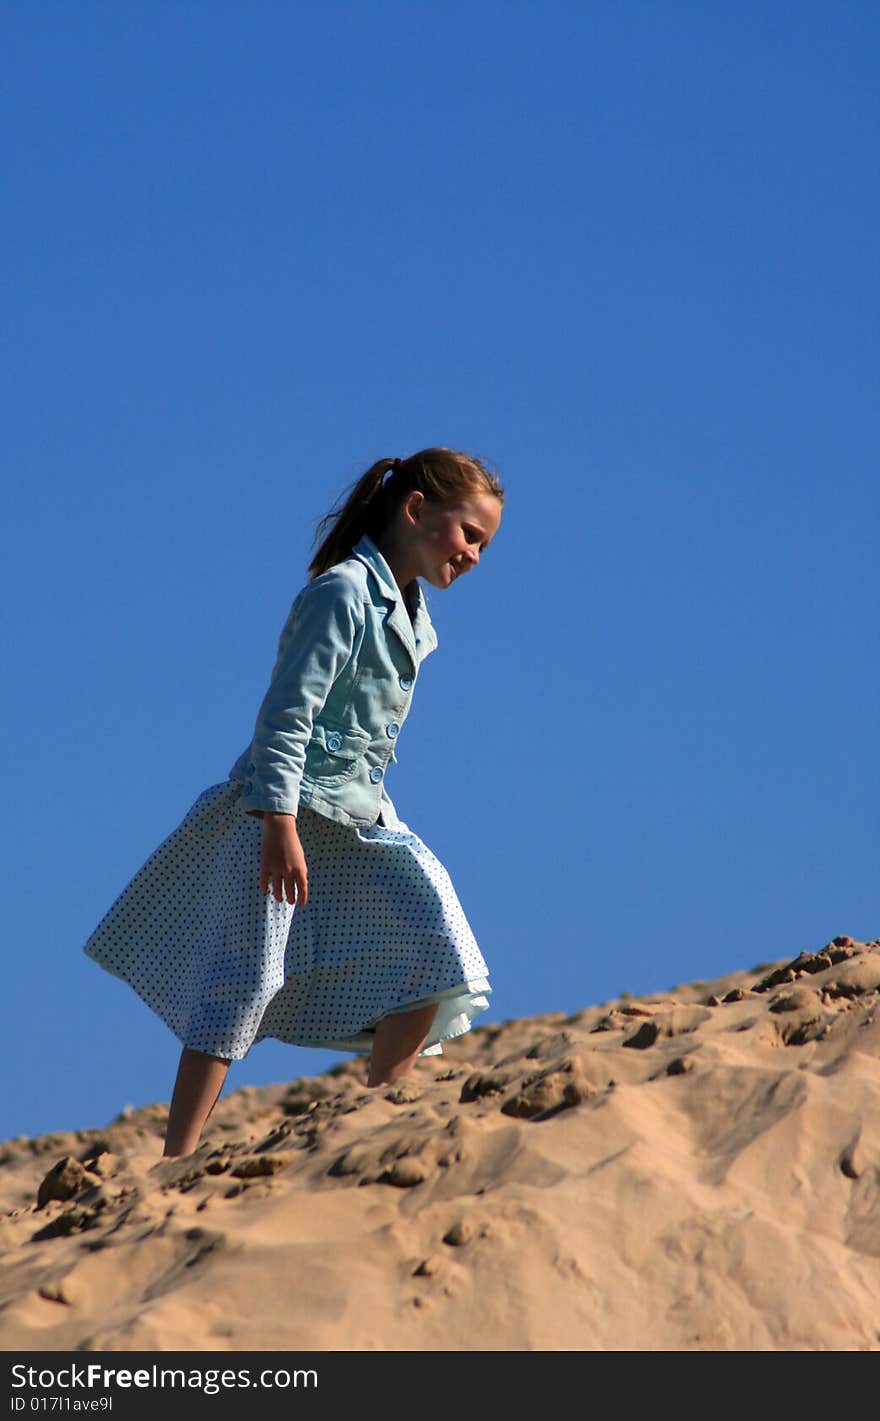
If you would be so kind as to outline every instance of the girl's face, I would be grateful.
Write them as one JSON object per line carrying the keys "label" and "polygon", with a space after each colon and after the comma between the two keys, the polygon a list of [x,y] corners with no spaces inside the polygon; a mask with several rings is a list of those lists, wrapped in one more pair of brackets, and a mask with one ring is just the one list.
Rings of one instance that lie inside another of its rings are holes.
{"label": "girl's face", "polygon": [[491,542],[500,524],[502,505],[492,494],[476,493],[468,496],[455,505],[442,505],[429,502],[417,494],[410,495],[402,511],[407,532],[408,553],[411,559],[412,575],[421,577],[433,587],[445,588],[478,565],[481,554]]}

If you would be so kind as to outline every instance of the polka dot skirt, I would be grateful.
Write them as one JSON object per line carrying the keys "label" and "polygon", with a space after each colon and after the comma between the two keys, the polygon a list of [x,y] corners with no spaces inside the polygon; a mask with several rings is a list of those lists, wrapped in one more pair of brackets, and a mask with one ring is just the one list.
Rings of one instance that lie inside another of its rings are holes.
{"label": "polka dot skirt", "polygon": [[132,878],[84,945],[86,955],[133,988],[187,1047],[230,1059],[243,1059],[254,1043],[268,1036],[294,1045],[369,1052],[374,1026],[384,1016],[435,1002],[439,1008],[421,1055],[441,1054],[441,1041],[463,1034],[488,1004],[487,968],[444,866],[403,822],[396,828],[346,826],[301,805],[296,822],[308,869],[308,899],[304,906],[281,903],[260,891],[263,822],[240,809],[241,783],[228,780],[202,791],[179,825]]}

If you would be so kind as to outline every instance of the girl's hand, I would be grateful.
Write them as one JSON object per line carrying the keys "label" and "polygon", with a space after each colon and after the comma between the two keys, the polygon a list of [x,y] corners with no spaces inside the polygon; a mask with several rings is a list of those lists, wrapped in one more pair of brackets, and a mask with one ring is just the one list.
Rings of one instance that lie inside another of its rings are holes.
{"label": "girl's hand", "polygon": [[266,812],[263,817],[263,838],[260,886],[263,893],[273,892],[278,903],[285,901],[283,895],[285,889],[288,903],[304,906],[308,897],[307,867],[303,849],[297,830],[295,817],[287,814],[275,814]]}

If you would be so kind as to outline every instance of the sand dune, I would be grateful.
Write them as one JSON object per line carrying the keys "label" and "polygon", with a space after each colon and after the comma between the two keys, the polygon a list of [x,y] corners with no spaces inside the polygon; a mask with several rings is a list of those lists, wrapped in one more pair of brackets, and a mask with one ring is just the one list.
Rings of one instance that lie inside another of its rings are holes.
{"label": "sand dune", "polygon": [[483,1027],[426,1061],[400,1086],[366,1090],[364,1062],[350,1059],[328,1076],[230,1093],[214,1111],[201,1149],[182,1160],[160,1160],[165,1107],[157,1103],[97,1129],[6,1142],[0,1149],[0,1345],[5,1349],[880,1349],[880,943],[840,938],[789,963],[579,1011]]}

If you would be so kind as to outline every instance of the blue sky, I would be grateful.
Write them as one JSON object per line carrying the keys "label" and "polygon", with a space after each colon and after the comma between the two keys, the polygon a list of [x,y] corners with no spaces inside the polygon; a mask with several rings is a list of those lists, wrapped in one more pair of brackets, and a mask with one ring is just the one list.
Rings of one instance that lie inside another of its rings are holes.
{"label": "blue sky", "polygon": [[[476,452],[495,467],[508,493],[500,532],[478,570],[446,592],[426,588],[440,646],[425,665],[389,788],[400,815],[447,865],[492,974],[492,1021],[581,1006],[715,975],[816,946],[840,931],[868,939],[880,933],[877,875],[877,65],[880,13],[873,3],[398,3],[12,2],[3,13],[8,79],[0,108],[8,144],[4,233],[5,528],[6,798],[3,832],[8,1087],[0,1107],[0,1137],[106,1124],[124,1105],[169,1099],[180,1045],[131,991],[84,958],[80,947],[132,874],[248,743],[288,607],[305,579],[316,522],[372,460],[441,442]],[[294,1078],[342,1058],[264,1042],[230,1074],[229,1087]]]}

